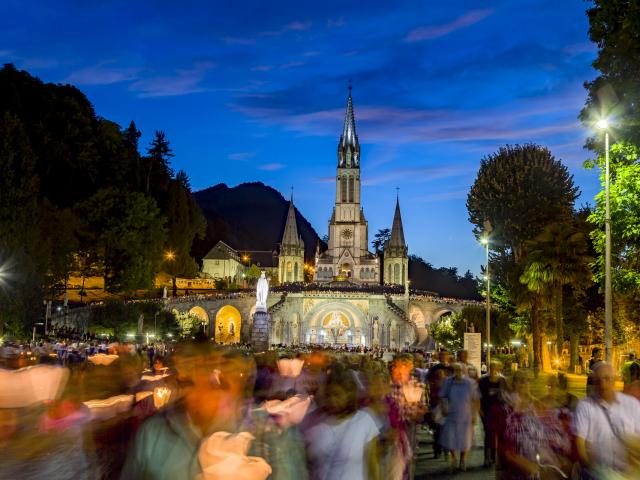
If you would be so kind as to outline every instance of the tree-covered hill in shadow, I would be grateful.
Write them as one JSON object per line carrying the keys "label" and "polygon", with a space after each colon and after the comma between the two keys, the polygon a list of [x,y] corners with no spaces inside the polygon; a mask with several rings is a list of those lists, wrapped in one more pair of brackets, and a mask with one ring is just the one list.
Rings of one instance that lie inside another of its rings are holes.
{"label": "tree-covered hill in shadow", "polygon": [[[195,258],[200,260],[220,239],[238,251],[249,250],[272,251],[277,248],[282,238],[290,200],[284,198],[277,190],[260,182],[249,182],[231,188],[224,184],[219,184],[197,192],[193,194],[207,220],[206,234],[203,240],[195,240],[192,251]],[[305,258],[310,261],[314,258],[317,241],[321,242],[321,251],[327,247],[320,241],[318,234],[311,225],[296,208],[298,232],[302,237],[305,245]]]}
{"label": "tree-covered hill in shadow", "polygon": [[441,296],[476,300],[482,300],[477,289],[477,280],[469,270],[462,276],[459,275],[456,267],[448,268],[444,267],[436,268],[422,258],[415,255],[409,255],[408,275],[411,282],[411,288],[417,290],[424,290],[440,294]]}

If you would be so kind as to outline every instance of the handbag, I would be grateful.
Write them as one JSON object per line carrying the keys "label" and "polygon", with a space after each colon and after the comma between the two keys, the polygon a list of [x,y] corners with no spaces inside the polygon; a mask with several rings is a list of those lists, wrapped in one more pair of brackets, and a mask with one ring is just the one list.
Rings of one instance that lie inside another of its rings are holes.
{"label": "handbag", "polygon": [[447,382],[445,395],[440,398],[440,401],[436,407],[434,408],[432,413],[434,422],[442,426],[445,423],[446,417],[448,414],[448,396],[450,392],[452,381],[449,377],[444,381]]}

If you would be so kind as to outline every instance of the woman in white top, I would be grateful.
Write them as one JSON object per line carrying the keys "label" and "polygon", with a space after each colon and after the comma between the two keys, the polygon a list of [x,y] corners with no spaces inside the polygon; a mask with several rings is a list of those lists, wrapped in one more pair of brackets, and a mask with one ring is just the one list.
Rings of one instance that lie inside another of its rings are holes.
{"label": "woman in white top", "polygon": [[365,480],[377,477],[375,465],[376,440],[380,431],[372,413],[365,409],[358,409],[357,398],[357,386],[352,374],[340,362],[331,365],[326,384],[317,397],[319,408],[316,420],[305,428],[304,435],[311,476],[315,480]]}

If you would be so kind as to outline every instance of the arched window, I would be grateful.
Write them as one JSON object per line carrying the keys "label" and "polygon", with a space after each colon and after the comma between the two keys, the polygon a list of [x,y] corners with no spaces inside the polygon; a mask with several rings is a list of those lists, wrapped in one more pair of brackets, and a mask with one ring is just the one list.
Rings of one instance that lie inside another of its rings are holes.
{"label": "arched window", "polygon": [[343,178],[342,176],[340,180],[341,190],[341,201],[344,203],[348,202],[347,195],[347,179],[345,175]]}
{"label": "arched window", "polygon": [[393,283],[393,281],[392,268],[393,268],[391,264],[389,264],[388,269],[388,277],[386,280],[387,283]]}
{"label": "arched window", "polygon": [[299,263],[295,262],[294,267],[294,281],[298,281],[298,264]]}
{"label": "arched window", "polygon": [[399,264],[396,263],[394,266],[394,282],[392,283],[399,284],[400,284],[400,268]]}
{"label": "arched window", "polygon": [[348,180],[349,188],[349,202],[353,203],[354,201],[354,178],[353,176],[349,176]]}
{"label": "arched window", "polygon": [[405,266],[403,262],[402,269],[402,284],[404,285],[406,282],[407,276],[406,278]]}

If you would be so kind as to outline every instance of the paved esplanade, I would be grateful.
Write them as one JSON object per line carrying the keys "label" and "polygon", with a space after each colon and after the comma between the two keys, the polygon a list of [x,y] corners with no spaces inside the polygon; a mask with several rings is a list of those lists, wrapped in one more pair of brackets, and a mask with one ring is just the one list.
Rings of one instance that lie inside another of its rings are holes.
{"label": "paved esplanade", "polygon": [[476,480],[495,479],[495,472],[493,467],[489,468],[483,468],[484,453],[483,450],[483,435],[481,422],[477,422],[474,432],[473,446],[467,459],[467,472],[462,472],[458,471],[450,473],[448,462],[442,457],[435,459],[433,458],[432,439],[428,431],[418,426],[418,437],[419,446],[417,451],[416,470],[415,480],[447,479],[466,480]]}

